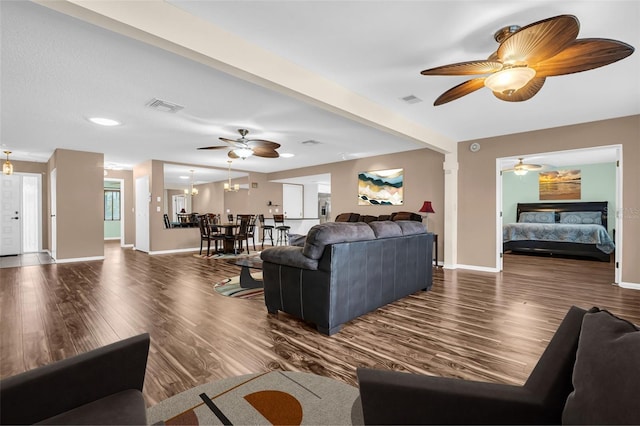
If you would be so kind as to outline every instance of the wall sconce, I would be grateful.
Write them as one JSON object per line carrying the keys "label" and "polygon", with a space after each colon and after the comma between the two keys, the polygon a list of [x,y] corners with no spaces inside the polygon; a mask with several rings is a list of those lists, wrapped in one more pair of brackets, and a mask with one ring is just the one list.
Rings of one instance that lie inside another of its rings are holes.
{"label": "wall sconce", "polygon": [[434,209],[433,209],[431,201],[424,201],[422,206],[418,212],[425,213],[426,223],[426,228],[428,232],[428,214],[431,213],[435,213]]}
{"label": "wall sconce", "polygon": [[9,160],[9,156],[11,153],[11,151],[3,151],[6,155],[6,160],[4,164],[3,165],[3,174],[6,175],[12,175],[13,173],[13,165]]}

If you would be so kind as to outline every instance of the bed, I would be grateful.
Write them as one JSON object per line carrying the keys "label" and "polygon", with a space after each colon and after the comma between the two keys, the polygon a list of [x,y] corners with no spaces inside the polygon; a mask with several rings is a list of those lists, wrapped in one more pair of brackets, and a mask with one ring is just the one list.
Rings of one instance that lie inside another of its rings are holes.
{"label": "bed", "polygon": [[607,231],[607,202],[588,202],[560,203],[549,202],[545,203],[518,203],[517,208],[517,223],[503,225],[503,251],[568,255],[595,258],[602,261],[610,261],[610,254],[615,250],[615,245]]}

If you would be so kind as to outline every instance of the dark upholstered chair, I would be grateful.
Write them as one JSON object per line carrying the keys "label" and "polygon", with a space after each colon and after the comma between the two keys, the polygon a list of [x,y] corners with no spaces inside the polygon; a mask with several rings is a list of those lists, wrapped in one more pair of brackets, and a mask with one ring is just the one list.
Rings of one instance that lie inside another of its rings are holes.
{"label": "dark upholstered chair", "polygon": [[0,424],[31,424],[39,422],[46,424],[136,424],[141,425],[146,424],[146,407],[142,392],[150,341],[149,334],[142,334],[91,351],[4,379],[0,383]]}
{"label": "dark upholstered chair", "polygon": [[368,223],[379,220],[377,216],[369,215],[362,215],[359,217],[359,221],[362,222]]}
{"label": "dark upholstered chair", "polygon": [[335,219],[335,222],[358,222],[360,217],[360,214],[356,213],[344,213],[337,215]]}
{"label": "dark upholstered chair", "polygon": [[396,212],[391,214],[390,220],[394,221],[403,220],[409,220],[422,222],[423,218],[422,216],[416,213],[410,212]]}
{"label": "dark upholstered chair", "polygon": [[361,368],[357,370],[365,424],[640,424],[640,411],[636,402],[640,391],[640,331],[633,324],[593,307],[589,312],[573,306],[567,314],[526,382],[523,386],[488,383]]}

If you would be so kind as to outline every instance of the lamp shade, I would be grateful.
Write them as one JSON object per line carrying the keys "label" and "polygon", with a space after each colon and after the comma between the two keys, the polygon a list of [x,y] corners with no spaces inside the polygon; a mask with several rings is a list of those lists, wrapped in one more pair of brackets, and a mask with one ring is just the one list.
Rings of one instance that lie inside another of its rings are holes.
{"label": "lamp shade", "polygon": [[422,206],[419,211],[419,212],[428,213],[435,213],[434,209],[433,209],[431,201],[424,201]]}

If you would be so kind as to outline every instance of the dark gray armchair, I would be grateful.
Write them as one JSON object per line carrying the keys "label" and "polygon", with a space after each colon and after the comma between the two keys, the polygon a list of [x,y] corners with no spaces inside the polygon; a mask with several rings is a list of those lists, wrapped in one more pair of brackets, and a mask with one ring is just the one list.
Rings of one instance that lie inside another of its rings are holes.
{"label": "dark gray armchair", "polygon": [[640,411],[637,406],[640,389],[640,330],[633,324],[606,311],[593,308],[588,311],[572,306],[524,385],[518,386],[478,382],[449,378],[416,375],[398,372],[361,369],[357,370],[365,424],[640,424]]}
{"label": "dark gray armchair", "polygon": [[0,383],[0,424],[31,424],[40,422],[44,424],[146,424],[146,406],[142,393],[150,341],[149,334],[142,334],[91,351],[4,379]]}

